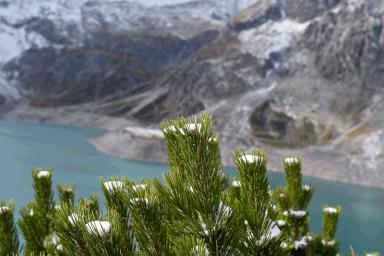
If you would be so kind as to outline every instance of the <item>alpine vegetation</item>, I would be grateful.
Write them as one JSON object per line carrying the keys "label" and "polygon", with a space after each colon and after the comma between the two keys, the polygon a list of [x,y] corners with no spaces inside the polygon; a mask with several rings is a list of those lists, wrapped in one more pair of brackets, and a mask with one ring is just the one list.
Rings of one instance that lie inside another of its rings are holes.
{"label": "alpine vegetation", "polygon": [[[309,213],[306,209],[313,195],[315,188],[309,184],[302,184],[301,169],[302,158],[298,156],[283,156],[286,187],[279,186],[275,191],[270,189],[267,172],[267,154],[262,150],[252,150],[250,155],[237,149],[232,153],[234,162],[237,166],[237,177],[231,178],[224,174],[218,145],[219,137],[211,128],[211,117],[201,112],[201,123],[197,123],[197,117],[193,115],[188,124],[183,117],[161,123],[167,149],[170,171],[163,173],[164,184],[157,178],[150,179],[146,177],[136,182],[129,180],[123,175],[121,180],[112,176],[105,180],[100,177],[100,185],[106,200],[107,214],[102,214],[98,208],[98,195],[91,195],[91,201],[87,202],[82,196],[77,205],[74,202],[74,187],[57,185],[60,195],[60,204],[55,205],[51,188],[52,167],[47,171],[32,170],[35,192],[35,200],[20,210],[21,219],[18,224],[26,241],[22,254],[59,255],[71,256],[128,255],[178,256],[205,255],[215,256],[284,255],[332,256],[339,255],[339,241],[334,239],[341,207],[333,207],[323,204],[323,220],[322,235],[315,234],[309,230]],[[19,243],[13,219],[14,204],[11,199],[10,203],[1,201],[0,209],[0,255],[8,255],[19,252]],[[380,255],[373,251],[370,255]]]}

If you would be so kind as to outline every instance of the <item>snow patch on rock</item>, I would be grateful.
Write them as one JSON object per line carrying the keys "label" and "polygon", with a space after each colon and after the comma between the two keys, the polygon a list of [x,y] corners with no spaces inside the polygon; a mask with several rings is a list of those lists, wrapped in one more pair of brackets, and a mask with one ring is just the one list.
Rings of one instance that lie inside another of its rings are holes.
{"label": "snow patch on rock", "polygon": [[381,135],[383,134],[383,130],[380,130],[373,132],[364,140],[363,145],[364,155],[369,158],[376,158],[382,151],[383,145],[381,141],[382,141]]}
{"label": "snow patch on rock", "polygon": [[155,137],[160,138],[164,138],[164,135],[162,131],[158,129],[151,129],[136,127],[125,127],[123,131],[126,132],[128,132],[134,135],[134,136],[147,138],[151,138]]}
{"label": "snow patch on rock", "polygon": [[286,19],[281,21],[274,21],[270,20],[262,25],[256,28],[251,29],[240,32],[239,39],[242,43],[240,51],[244,53],[250,52],[256,57],[263,57],[268,60],[270,53],[279,51],[285,48],[290,46],[290,42],[296,34],[303,33],[307,27],[310,23],[310,20],[304,23],[300,23],[290,19]]}

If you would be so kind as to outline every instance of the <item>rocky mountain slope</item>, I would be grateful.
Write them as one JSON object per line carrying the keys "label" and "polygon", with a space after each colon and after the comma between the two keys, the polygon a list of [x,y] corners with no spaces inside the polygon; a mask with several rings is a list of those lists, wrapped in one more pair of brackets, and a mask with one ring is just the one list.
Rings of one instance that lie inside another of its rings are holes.
{"label": "rocky mountain slope", "polygon": [[[249,152],[256,148],[269,149],[268,167],[273,171],[282,171],[282,154],[297,154],[303,156],[303,175],[384,188],[383,136],[384,28],[384,0],[378,0],[259,0],[254,4],[234,15],[229,14],[214,1],[199,1],[177,6],[154,7],[146,10],[145,15],[134,15],[139,7],[130,7],[124,11],[133,14],[127,19],[113,14],[115,8],[94,7],[102,2],[86,2],[80,7],[83,30],[67,29],[76,36],[50,36],[60,28],[43,19],[13,23],[12,27],[23,26],[49,42],[51,47],[32,47],[4,63],[1,69],[7,88],[16,88],[28,105],[3,114],[3,118],[33,121],[80,124],[108,128],[111,132],[89,141],[99,150],[120,157],[139,160],[167,162],[163,138],[155,136],[151,139],[124,126],[158,129],[160,121],[182,115],[186,117],[205,111],[212,115],[213,129],[220,134],[220,149],[224,166],[234,166],[231,152],[238,147]],[[87,117],[88,121],[72,119],[74,115]],[[97,18],[99,23],[92,28],[92,20]],[[108,123],[113,120],[121,120],[113,126]]]}

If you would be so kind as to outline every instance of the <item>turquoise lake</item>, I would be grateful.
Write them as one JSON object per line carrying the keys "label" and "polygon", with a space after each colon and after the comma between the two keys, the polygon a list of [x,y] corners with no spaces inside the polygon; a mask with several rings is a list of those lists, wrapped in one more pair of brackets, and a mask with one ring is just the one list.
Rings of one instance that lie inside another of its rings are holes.
{"label": "turquoise lake", "polygon": [[[124,160],[101,153],[85,140],[86,138],[103,134],[105,130],[85,128],[66,125],[28,123],[4,120],[0,120],[0,142],[1,164],[0,193],[0,200],[6,200],[14,199],[16,207],[14,213],[15,223],[20,216],[18,211],[22,205],[26,207],[27,203],[34,200],[33,180],[31,174],[31,168],[53,166],[52,188],[54,192],[54,199],[57,204],[59,200],[56,184],[61,183],[76,184],[75,202],[80,194],[88,199],[90,194],[98,191],[100,209],[104,214],[106,210],[104,205],[105,199],[100,186],[99,178],[108,179],[110,175],[118,176],[120,181],[123,173],[129,179],[137,181],[143,177],[157,177],[165,184],[161,174],[169,171],[169,165],[162,163],[153,163]],[[340,252],[345,253],[350,253],[349,244],[353,247],[355,254],[363,255],[363,251],[376,251],[384,255],[384,234],[383,230],[384,224],[383,190],[317,179],[309,177],[303,177],[302,181],[312,184],[316,189],[311,201],[306,210],[310,210],[310,231],[317,234],[321,234],[323,216],[321,207],[325,204],[335,207],[340,204],[342,208],[339,218],[335,239],[340,241]],[[267,172],[269,182],[272,190],[281,185],[286,186],[283,173]],[[225,172],[231,177],[236,177],[236,168],[225,168]],[[19,236],[21,244],[25,244],[20,229]]]}

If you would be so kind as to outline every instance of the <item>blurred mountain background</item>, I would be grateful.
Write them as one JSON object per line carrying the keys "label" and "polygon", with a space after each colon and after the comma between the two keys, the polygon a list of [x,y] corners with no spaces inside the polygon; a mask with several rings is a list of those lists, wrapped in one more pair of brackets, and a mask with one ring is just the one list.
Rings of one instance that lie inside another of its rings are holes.
{"label": "blurred mountain background", "polygon": [[[282,171],[281,154],[297,154],[303,156],[303,174],[384,188],[383,113],[384,57],[384,0],[269,0],[247,1],[243,0],[197,1],[163,5],[145,5],[137,1],[33,0],[0,0],[0,106],[1,117],[22,120],[22,112],[11,112],[21,106],[37,112],[46,109],[59,109],[72,113],[87,113],[128,120],[143,128],[158,129],[161,121],[179,116],[187,117],[205,111],[212,115],[212,128],[219,134],[223,164],[230,167],[233,163],[230,152],[239,147],[242,151],[257,148],[270,149],[268,167]],[[135,139],[120,129],[92,141],[106,152],[131,159],[167,162],[164,139],[143,142],[136,139],[137,144],[127,143]],[[53,116],[39,122],[56,122],[61,117]]]}

